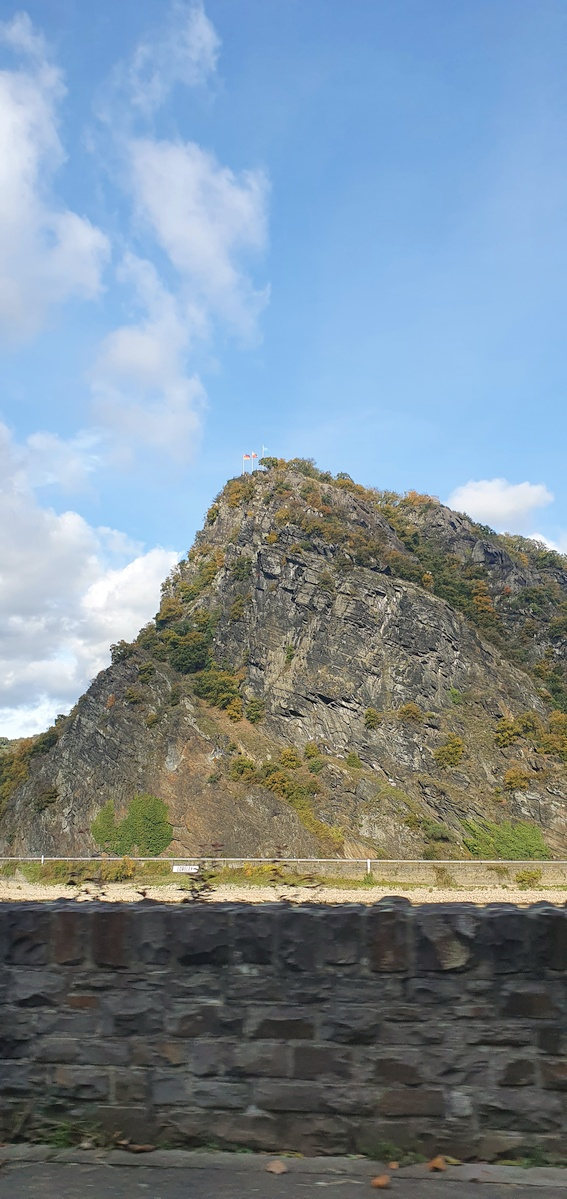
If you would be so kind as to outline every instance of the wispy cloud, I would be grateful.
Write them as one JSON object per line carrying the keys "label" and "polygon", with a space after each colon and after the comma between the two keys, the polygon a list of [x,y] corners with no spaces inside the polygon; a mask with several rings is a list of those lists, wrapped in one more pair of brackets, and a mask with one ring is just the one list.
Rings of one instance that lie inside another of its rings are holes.
{"label": "wispy cloud", "polygon": [[560,531],[555,538],[551,538],[546,535],[534,532],[529,535],[535,541],[540,542],[544,545],[553,550],[567,556],[567,532]]}
{"label": "wispy cloud", "polygon": [[198,377],[188,371],[187,358],[193,337],[199,330],[201,319],[199,312],[192,315],[162,283],[153,264],[127,253],[121,268],[120,277],[129,288],[138,312],[137,318],[111,331],[101,343],[91,375],[95,417],[111,441],[115,458],[123,462],[130,460],[137,449],[144,447],[163,453],[177,461],[185,461],[197,444],[200,431],[201,412],[205,402],[205,393]]}
{"label": "wispy cloud", "polygon": [[146,116],[150,115],[164,103],[175,85],[196,86],[205,84],[216,68],[220,42],[214,27],[208,18],[201,3],[183,4],[178,2],[173,4],[166,20],[155,33],[155,37],[140,40],[130,62],[118,70],[118,76],[134,107]]}
{"label": "wispy cloud", "polygon": [[[249,342],[256,334],[258,317],[268,300],[268,289],[255,286],[250,268],[266,246],[268,182],[262,170],[234,171],[192,140],[155,138],[149,118],[166,99],[174,82],[195,88],[213,76],[220,42],[201,4],[173,4],[161,32],[152,40],[145,38],[135,47],[130,61],[117,65],[100,109],[119,164],[116,177],[131,203],[131,241],[118,271],[120,281],[126,285],[135,314],[104,337],[97,351],[91,374],[95,419],[108,435],[123,460],[142,444],[180,461],[189,459],[198,442],[206,393],[194,367],[198,345],[212,346],[219,330]],[[143,135],[139,124],[147,121]]]}
{"label": "wispy cloud", "polygon": [[496,478],[488,480],[472,480],[454,490],[447,501],[452,508],[465,512],[474,519],[494,527],[497,531],[524,532],[529,528],[534,512],[552,503],[554,497],[545,484],[525,482],[514,484],[509,482],[504,478]]}
{"label": "wispy cloud", "polygon": [[60,71],[50,62],[45,44],[25,13],[0,26],[0,44],[15,54],[21,65],[0,71],[0,244],[0,331],[6,339],[20,340],[29,337],[41,327],[50,308],[74,296],[91,300],[100,293],[102,270],[109,255],[109,243],[105,234],[88,220],[60,204],[52,193],[53,177],[65,158],[57,127],[57,109],[65,91]]}
{"label": "wispy cloud", "polygon": [[262,171],[246,171],[239,176],[195,143],[162,141],[147,138],[131,141],[129,148],[134,203],[139,218],[152,233],[178,273],[181,287],[193,304],[200,307],[206,320],[220,319],[238,333],[249,336],[268,297],[266,290],[255,290],[242,262],[248,252],[259,252],[265,247],[267,182]]}

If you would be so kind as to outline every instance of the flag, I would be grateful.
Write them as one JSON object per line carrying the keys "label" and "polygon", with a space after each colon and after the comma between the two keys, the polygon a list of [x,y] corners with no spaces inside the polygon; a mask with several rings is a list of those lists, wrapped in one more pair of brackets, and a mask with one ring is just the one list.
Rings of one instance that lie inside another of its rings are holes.
{"label": "flag", "polygon": [[252,459],[256,459],[257,458],[257,454],[256,453],[252,453],[251,456]]}
{"label": "flag", "polygon": [[243,460],[250,460],[251,455],[249,454],[243,454]]}

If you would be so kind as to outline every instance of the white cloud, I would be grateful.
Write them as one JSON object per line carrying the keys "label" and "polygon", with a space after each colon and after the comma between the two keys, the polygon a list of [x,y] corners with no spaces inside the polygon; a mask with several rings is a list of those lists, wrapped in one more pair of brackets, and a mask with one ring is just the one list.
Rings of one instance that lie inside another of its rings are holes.
{"label": "white cloud", "polygon": [[145,553],[116,530],[92,528],[76,511],[60,513],[39,505],[27,481],[21,454],[12,446],[7,429],[0,425],[0,683],[0,736],[40,730],[57,712],[69,706],[97,672],[109,662],[108,644],[121,638],[130,639],[154,613],[159,604],[160,583],[179,556],[174,552],[157,547]]}
{"label": "white cloud", "polygon": [[541,543],[550,549],[567,556],[567,532],[560,532],[556,539],[552,539],[540,533],[531,533],[530,538],[535,541]]}
{"label": "white cloud", "polygon": [[180,301],[165,288],[152,264],[129,253],[122,265],[122,279],[130,284],[141,313],[137,320],[113,330],[102,342],[92,373],[96,418],[110,434],[114,445],[123,460],[131,456],[134,449],[144,446],[165,453],[175,460],[184,461],[194,449],[200,433],[200,416],[205,400],[204,391],[198,377],[188,374],[186,362],[192,335],[202,333],[202,320],[199,312],[182,311]]}
{"label": "white cloud", "polygon": [[105,146],[105,158],[116,162],[116,177],[132,204],[132,238],[116,275],[127,288],[133,311],[99,343],[91,371],[95,421],[111,443],[114,463],[126,463],[141,446],[182,462],[191,458],[199,439],[206,394],[194,366],[197,351],[210,353],[217,330],[227,331],[249,341],[254,334],[258,316],[268,299],[268,289],[255,287],[249,269],[249,259],[265,249],[267,181],[261,169],[236,173],[192,141],[158,139],[152,135],[140,136],[140,128],[152,129],[150,119],[175,84],[202,85],[215,73],[220,41],[199,0],[193,4],[174,3],[153,37],[141,40],[129,61],[118,64],[97,106],[105,137],[112,140]]}
{"label": "white cloud", "polygon": [[42,324],[50,307],[75,296],[91,300],[101,291],[101,272],[109,253],[109,243],[105,235],[88,220],[56,203],[51,194],[51,179],[65,159],[57,128],[57,107],[65,92],[60,71],[50,63],[43,40],[34,30],[26,13],[0,25],[0,42],[25,59],[24,67],[0,70],[0,302],[0,331],[6,338],[18,340],[32,335]]}
{"label": "white cloud", "polygon": [[91,430],[84,430],[69,440],[62,439],[58,435],[47,432],[35,432],[27,438],[20,455],[27,479],[32,487],[54,485],[64,491],[79,491],[87,485],[90,475],[100,467],[102,459],[100,441],[100,435]]}
{"label": "white cloud", "polygon": [[266,240],[266,211],[267,181],[262,171],[245,171],[239,176],[195,143],[159,141],[148,138],[132,140],[128,147],[135,207],[141,219],[149,228],[179,274],[182,290],[189,298],[193,307],[201,308],[207,319],[222,319],[236,332],[249,336],[268,297],[266,289],[256,291],[241,264],[243,254],[263,250]]}
{"label": "white cloud", "polygon": [[215,70],[220,43],[214,27],[207,17],[201,3],[184,4],[174,3],[168,17],[154,38],[139,42],[128,67],[122,73],[122,84],[129,93],[132,104],[146,115],[150,115],[164,103],[175,84],[194,86],[203,85]]}
{"label": "white cloud", "polygon": [[490,525],[498,531],[524,532],[536,510],[548,506],[553,500],[553,495],[543,483],[534,484],[527,482],[512,484],[502,477],[489,480],[471,480],[464,485],[455,489],[449,497],[448,504],[454,509],[465,512],[475,520]]}

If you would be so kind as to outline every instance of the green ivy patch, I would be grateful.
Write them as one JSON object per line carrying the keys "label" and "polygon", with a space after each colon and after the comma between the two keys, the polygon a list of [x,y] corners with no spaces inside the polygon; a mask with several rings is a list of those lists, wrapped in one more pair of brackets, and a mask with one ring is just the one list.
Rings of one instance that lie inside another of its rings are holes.
{"label": "green ivy patch", "polygon": [[100,848],[121,856],[134,853],[140,856],[157,856],[167,848],[173,839],[173,829],[168,820],[168,810],[166,804],[159,798],[147,793],[143,793],[134,797],[128,807],[127,814],[120,822],[116,822],[113,801],[108,801],[91,824],[91,834]]}
{"label": "green ivy patch", "polygon": [[465,831],[464,844],[474,858],[486,860],[549,860],[552,856],[543,839],[542,831],[538,825],[528,822],[515,822],[505,821],[499,824],[488,821],[463,821],[463,827]]}

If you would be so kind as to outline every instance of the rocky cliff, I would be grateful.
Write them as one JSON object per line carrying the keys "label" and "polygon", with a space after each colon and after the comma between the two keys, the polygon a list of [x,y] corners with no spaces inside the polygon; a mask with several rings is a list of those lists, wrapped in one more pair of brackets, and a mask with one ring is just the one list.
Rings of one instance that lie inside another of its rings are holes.
{"label": "rocky cliff", "polygon": [[135,795],[147,792],[165,801],[174,833],[169,851],[194,854],[222,845],[222,855],[453,857],[479,853],[498,827],[512,835],[516,826],[544,852],[567,857],[567,561],[532,541],[491,532],[424,495],[383,493],[316,470],[311,463],[268,460],[268,469],[230,481],[211,507],[192,550],[164,585],[160,611],[134,642],[113,647],[113,664],[98,676],[71,714],[44,735],[0,756],[0,847],[3,853],[95,853],[92,824],[102,809],[120,819]]}

